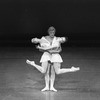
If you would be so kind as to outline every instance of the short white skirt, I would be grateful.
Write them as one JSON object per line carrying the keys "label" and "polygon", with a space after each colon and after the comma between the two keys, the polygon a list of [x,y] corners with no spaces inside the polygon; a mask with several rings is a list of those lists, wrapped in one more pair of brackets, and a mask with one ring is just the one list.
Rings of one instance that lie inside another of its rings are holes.
{"label": "short white skirt", "polygon": [[51,53],[45,52],[44,52],[40,60],[41,64],[43,62],[49,61],[54,62],[58,62],[62,63],[63,62],[62,58],[59,53],[49,54]]}

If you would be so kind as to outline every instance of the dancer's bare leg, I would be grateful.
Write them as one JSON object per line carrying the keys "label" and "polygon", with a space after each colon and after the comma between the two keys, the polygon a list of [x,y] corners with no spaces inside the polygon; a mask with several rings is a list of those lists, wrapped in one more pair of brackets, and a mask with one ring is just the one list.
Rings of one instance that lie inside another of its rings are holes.
{"label": "dancer's bare leg", "polygon": [[65,68],[59,68],[61,67],[61,63],[56,63],[58,62],[54,63],[54,67],[56,74],[61,74],[69,72],[75,72],[81,69],[78,67]]}
{"label": "dancer's bare leg", "polygon": [[44,91],[49,90],[49,83],[50,77],[49,76],[50,64],[48,62],[48,67],[46,72],[45,75],[45,88],[44,88],[40,91]]}
{"label": "dancer's bare leg", "polygon": [[44,62],[42,62],[41,66],[36,64],[35,63],[34,61],[26,60],[26,63],[31,65],[38,69],[41,73],[45,73],[47,69],[48,65],[48,61]]}
{"label": "dancer's bare leg", "polygon": [[58,91],[54,88],[55,76],[55,71],[53,65],[51,67],[51,71],[50,84],[50,90],[56,92]]}

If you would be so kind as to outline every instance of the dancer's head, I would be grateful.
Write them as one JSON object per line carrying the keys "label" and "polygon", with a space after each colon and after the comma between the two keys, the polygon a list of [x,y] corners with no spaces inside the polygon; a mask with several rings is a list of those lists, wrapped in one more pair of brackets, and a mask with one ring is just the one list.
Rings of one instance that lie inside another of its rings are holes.
{"label": "dancer's head", "polygon": [[54,37],[56,30],[53,26],[49,27],[48,32],[48,33],[50,37]]}

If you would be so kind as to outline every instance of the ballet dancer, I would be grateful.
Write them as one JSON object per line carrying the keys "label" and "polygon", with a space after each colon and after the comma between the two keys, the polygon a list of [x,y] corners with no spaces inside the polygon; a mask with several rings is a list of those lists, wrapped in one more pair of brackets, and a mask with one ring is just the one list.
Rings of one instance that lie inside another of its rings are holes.
{"label": "ballet dancer", "polygon": [[[70,72],[75,72],[81,69],[78,67],[73,67],[73,66],[70,68],[61,68],[61,64],[63,61],[59,53],[60,53],[62,49],[61,48],[61,43],[62,43],[66,42],[66,38],[64,37],[57,37],[55,36],[56,30],[52,25],[51,28],[50,26],[48,30],[48,34],[47,36],[43,36],[41,39],[35,38],[34,38],[31,40],[33,44],[34,43],[39,43],[38,47],[37,45],[37,49],[38,49],[43,52],[43,54],[40,60],[41,66],[36,64],[35,63],[34,61],[26,60],[26,63],[31,65],[35,67],[37,69],[42,73],[45,74],[45,85],[46,85],[44,89],[40,90],[43,91],[49,90],[54,91],[56,92],[57,91],[54,87],[55,75],[56,74],[54,73],[59,74]],[[51,76],[49,76],[49,72],[50,66],[51,64]],[[50,84],[50,89],[49,86],[49,82]]]}

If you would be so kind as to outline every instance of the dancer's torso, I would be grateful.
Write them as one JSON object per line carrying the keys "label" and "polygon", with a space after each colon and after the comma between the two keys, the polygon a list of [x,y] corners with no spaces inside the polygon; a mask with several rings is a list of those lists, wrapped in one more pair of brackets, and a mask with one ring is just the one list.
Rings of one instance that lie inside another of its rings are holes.
{"label": "dancer's torso", "polygon": [[[63,61],[58,51],[57,53],[55,49],[55,52],[49,53],[51,52],[46,51],[44,52],[40,61],[40,62],[49,61],[50,60],[52,62],[62,62]],[[51,47],[49,46],[58,47],[59,49],[60,45],[60,39],[62,39],[55,36],[52,40],[48,40],[50,39],[48,37],[44,37],[44,35],[41,39],[41,41],[40,45],[44,47]]]}
{"label": "dancer's torso", "polygon": [[51,39],[47,36],[44,37],[44,36],[40,39],[42,40],[40,44],[42,46],[50,47],[51,46],[59,47],[60,45],[59,39],[55,36],[53,39]]}

